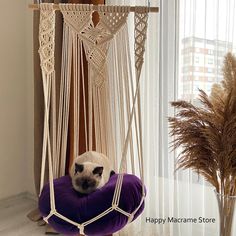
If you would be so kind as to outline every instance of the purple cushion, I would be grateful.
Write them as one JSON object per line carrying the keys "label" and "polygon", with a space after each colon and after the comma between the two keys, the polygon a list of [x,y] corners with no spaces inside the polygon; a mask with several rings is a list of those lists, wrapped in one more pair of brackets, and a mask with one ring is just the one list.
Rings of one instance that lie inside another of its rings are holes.
{"label": "purple cushion", "polygon": [[[108,183],[100,189],[88,195],[81,194],[75,191],[72,186],[71,179],[68,175],[54,180],[55,198],[57,212],[77,223],[82,223],[96,216],[112,206],[111,205],[118,175],[114,174],[110,179]],[[119,207],[128,213],[132,213],[139,205],[142,197],[142,183],[135,175],[125,174],[123,180],[122,189],[120,198]],[[113,211],[96,221],[86,226],[84,230],[85,234],[88,235],[100,236],[114,233],[124,227],[127,223],[128,217],[114,210]],[[57,231],[65,235],[78,235],[79,229],[75,226],[53,215],[49,220],[49,224]],[[39,199],[39,207],[41,214],[45,217],[50,213],[50,197],[49,184],[44,186],[44,187]],[[137,218],[140,215],[144,208],[144,202],[136,213],[133,220]]]}

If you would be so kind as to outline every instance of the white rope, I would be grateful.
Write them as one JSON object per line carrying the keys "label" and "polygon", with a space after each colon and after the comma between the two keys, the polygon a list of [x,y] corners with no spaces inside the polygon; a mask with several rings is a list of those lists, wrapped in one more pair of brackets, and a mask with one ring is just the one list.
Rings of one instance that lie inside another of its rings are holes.
{"label": "white rope", "polygon": [[[66,82],[64,78],[65,78],[66,70],[65,66],[61,66],[61,80],[60,89],[59,108],[57,134],[57,156],[61,163],[61,150],[63,139],[63,135],[62,137],[63,132],[62,127],[64,126],[62,125],[64,114],[64,104],[65,90]],[[67,57],[67,51],[65,50],[67,41],[66,41],[68,37],[67,36],[68,32],[67,31],[66,25],[64,25],[63,35],[62,54],[62,65],[65,65]],[[60,163],[58,167],[58,172],[61,173],[61,170],[60,165],[61,167]]]}
{"label": "white rope", "polygon": [[[125,66],[130,69],[127,71],[125,70],[126,73],[124,77],[126,82],[126,87],[125,85],[126,91],[127,102],[126,100],[127,107],[127,117],[129,113],[130,115],[131,110],[130,106],[131,102],[131,97],[130,92],[132,95],[132,100],[134,97],[134,93],[133,78],[131,68],[132,68],[131,64],[130,51],[128,35],[128,30],[126,26],[126,34],[125,32],[122,36],[122,41],[128,43],[124,46],[126,47],[121,47],[123,51],[122,50],[122,54],[127,55],[127,65],[129,66]],[[132,174],[135,174],[134,152],[133,141],[134,143],[133,138],[132,131],[131,129],[130,142],[130,156],[131,162]],[[136,111],[134,111],[135,117],[134,122],[135,120],[135,131],[134,133],[136,134],[138,153],[139,151],[139,147],[137,133],[137,118]],[[129,87],[129,77],[131,85]],[[131,89],[128,88],[131,87]]]}
{"label": "white rope", "polygon": [[[44,183],[45,170],[46,160],[46,156],[47,146],[49,150],[51,144],[50,142],[49,119],[49,110],[50,106],[51,90],[52,92],[52,127],[53,149],[53,153],[55,156],[55,145],[56,141],[55,132],[55,126],[56,118],[55,113],[56,107],[55,109],[56,104],[55,99],[55,71],[54,64],[55,32],[55,12],[51,4],[40,4],[42,14],[40,14],[39,40],[40,45],[39,52],[41,63],[43,84],[44,96],[44,105],[45,109],[44,120],[43,143],[42,156],[41,172],[40,189],[40,193],[41,193]],[[51,155],[51,149],[48,154]],[[53,83],[53,86],[50,84]]]}
{"label": "white rope", "polygon": [[93,134],[94,136],[93,129],[93,119],[94,115],[93,106],[93,100],[92,89],[91,72],[91,68],[88,68],[88,101],[89,117],[89,150],[93,150]]}
{"label": "white rope", "polygon": [[[49,170],[50,200],[51,211],[45,219],[47,221],[54,215],[75,226],[80,230],[80,234],[84,234],[85,227],[115,210],[128,217],[128,222],[132,221],[134,216],[142,205],[145,197],[145,188],[142,184],[142,198],[137,208],[130,214],[119,207],[124,175],[121,170],[127,170],[127,155],[128,149],[132,173],[135,173],[135,165],[134,156],[138,155],[140,176],[143,184],[143,158],[141,112],[140,89],[141,70],[143,62],[144,46],[146,37],[147,21],[147,8],[137,8],[135,15],[135,74],[136,82],[133,81],[131,66],[131,61],[128,41],[127,17],[131,8],[124,6],[98,6],[100,21],[95,27],[92,20],[92,5],[60,4],[60,8],[64,18],[61,79],[57,132],[56,134],[55,85],[54,54],[55,28],[55,13],[52,9],[53,4],[41,4],[40,11],[41,22],[46,21],[52,29],[45,31],[42,22],[40,26],[40,55],[43,78],[43,82],[45,105],[44,128],[41,177],[41,189],[44,183],[45,163],[48,156]],[[94,134],[96,150],[112,157],[116,166],[118,157],[121,153],[120,170],[114,191],[111,207],[89,220],[80,224],[71,220],[57,212],[55,204],[55,197],[53,181],[53,176],[64,175],[65,171],[69,115],[70,107],[70,97],[71,77],[73,77],[74,112],[73,121],[74,134],[73,153],[74,158],[79,154],[79,144],[80,120],[84,118],[84,126],[86,150],[92,150],[94,146],[93,141]],[[46,58],[44,64],[43,52],[42,48],[44,39],[43,34],[50,35],[53,46],[49,47],[50,59]],[[88,94],[86,95],[83,59],[83,47],[88,63]],[[50,134],[49,119],[50,103],[52,108],[52,138]],[[82,90],[84,117],[80,115],[80,94]],[[88,97],[88,108],[85,102]],[[136,140],[132,138],[134,132]],[[52,151],[51,148],[51,138],[52,140]],[[89,119],[86,118],[89,113]],[[53,163],[57,164],[56,168]]]}
{"label": "white rope", "polygon": [[[74,31],[72,34],[73,45],[77,45],[74,47],[73,48],[73,94],[74,98],[73,105],[73,109],[74,113],[73,114],[73,129],[76,130],[77,130],[78,123],[77,125],[78,117],[78,79],[78,70],[77,65],[78,57],[77,53],[78,51],[77,40]],[[76,144],[78,143],[78,139],[77,132],[73,132],[73,157],[75,157],[78,149]]]}
{"label": "white rope", "polygon": [[62,117],[64,118],[59,121],[61,122],[58,126],[58,131],[60,126],[62,131],[61,134],[61,148],[59,145],[58,150],[60,154],[60,176],[62,176],[65,174],[66,156],[67,145],[68,125],[69,115],[70,93],[71,72],[72,66],[72,35],[67,25],[65,23],[64,28],[65,42],[67,42],[67,45],[63,44],[63,50],[65,51],[63,60],[62,61],[62,68],[65,67],[64,73],[62,74],[61,75],[61,80],[65,81],[64,82],[62,88],[59,89],[63,90],[64,88],[64,94],[61,101],[60,102],[60,106],[62,106],[62,114],[61,119]]}
{"label": "white rope", "polygon": [[40,190],[40,195],[44,185],[45,167],[46,163],[46,154],[48,141],[47,136],[48,128],[49,116],[48,99],[50,102],[50,87],[49,87],[44,83],[48,83],[49,79],[45,79],[45,74],[42,74],[43,78],[43,82],[44,98],[44,105],[45,109],[44,122],[43,141],[42,157],[41,172]]}
{"label": "white rope", "polygon": [[97,216],[93,218],[88,221],[84,222],[83,225],[86,226],[103,217],[112,211],[113,211],[113,208],[111,207],[109,208]]}
{"label": "white rope", "polygon": [[[65,73],[65,66],[61,67],[61,77],[60,89],[59,106],[58,118],[57,135],[57,155],[58,163],[57,172],[59,175],[59,170],[60,164],[59,164],[61,148],[62,138],[62,125],[63,109],[63,105],[62,107],[63,101],[63,97],[64,92],[65,82],[62,78],[63,78],[62,75],[66,74]],[[65,48],[66,40],[65,33],[65,29],[63,32],[62,49],[62,64],[64,64],[66,59],[66,55],[65,54],[66,52],[64,48]]]}
{"label": "white rope", "polygon": [[[83,101],[84,117],[84,125],[85,139],[85,143],[86,151],[88,151],[88,142],[87,125],[87,117],[86,100],[85,83],[84,67],[83,58],[83,52],[84,51],[80,50],[81,52],[81,56],[80,54],[81,59],[82,77],[82,87]],[[80,41],[80,47],[82,50],[83,46],[82,45],[82,41]]]}
{"label": "white rope", "polygon": [[119,201],[120,186],[122,185],[123,175],[121,174],[119,174],[117,178],[116,186],[115,189],[113,197],[112,206],[114,210],[118,205]]}
{"label": "white rope", "polygon": [[[145,48],[145,44],[147,31],[148,13],[148,8],[142,7],[136,7],[135,10],[135,57],[136,77],[139,79],[141,75],[141,71],[144,59],[143,59]],[[140,87],[138,87],[138,117],[139,121],[138,122],[139,126],[140,148],[140,153],[139,158],[141,177],[142,182],[144,183],[144,171],[143,150],[143,144],[142,137],[143,139],[142,128],[141,110],[140,91]],[[142,186],[143,197],[145,195],[145,191],[144,184]]]}
{"label": "white rope", "polygon": [[52,102],[51,106],[52,112],[52,151],[53,163],[55,163],[55,165],[53,165],[53,172],[55,177],[58,177],[57,172],[57,165],[56,148],[56,85],[55,72],[53,72],[52,77]]}

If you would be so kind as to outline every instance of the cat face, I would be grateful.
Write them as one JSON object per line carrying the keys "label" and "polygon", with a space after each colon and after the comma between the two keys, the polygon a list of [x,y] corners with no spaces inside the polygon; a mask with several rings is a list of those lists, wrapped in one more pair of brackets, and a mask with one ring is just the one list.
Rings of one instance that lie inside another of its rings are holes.
{"label": "cat face", "polygon": [[72,183],[75,190],[81,193],[85,193],[86,194],[90,193],[94,191],[99,187],[102,180],[103,168],[103,166],[99,166],[95,163],[87,162],[85,162],[81,164],[75,163],[74,166],[74,175],[70,177],[72,177]]}

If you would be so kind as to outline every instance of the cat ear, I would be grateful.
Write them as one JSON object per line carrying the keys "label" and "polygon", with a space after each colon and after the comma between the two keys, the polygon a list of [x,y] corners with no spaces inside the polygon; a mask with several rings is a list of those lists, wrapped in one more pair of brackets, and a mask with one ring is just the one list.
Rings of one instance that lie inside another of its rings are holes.
{"label": "cat ear", "polygon": [[110,173],[110,177],[115,174],[115,171],[112,170]]}
{"label": "cat ear", "polygon": [[75,173],[80,172],[81,173],[83,171],[84,167],[82,164],[79,164],[75,163]]}
{"label": "cat ear", "polygon": [[103,167],[96,167],[93,171],[94,176],[96,174],[98,174],[100,177],[102,175],[103,171]]}

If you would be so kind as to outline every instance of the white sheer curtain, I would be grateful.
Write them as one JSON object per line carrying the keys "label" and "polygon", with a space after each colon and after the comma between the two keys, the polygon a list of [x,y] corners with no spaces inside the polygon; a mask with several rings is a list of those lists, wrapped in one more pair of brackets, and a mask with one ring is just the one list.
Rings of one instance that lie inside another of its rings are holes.
{"label": "white sheer curtain", "polygon": [[[196,102],[198,87],[209,92],[212,84],[222,79],[220,68],[222,64],[223,56],[228,50],[235,51],[236,41],[236,20],[235,13],[236,1],[232,0],[160,0],[156,1],[150,1],[152,6],[160,6],[160,14],[150,14],[144,65],[142,73],[142,102],[144,151],[147,194],[145,210],[141,217],[132,223],[116,235],[129,236],[133,235],[160,236],[217,236],[219,224],[217,202],[212,187],[201,178],[189,170],[174,172],[174,154],[169,147],[170,140],[167,120],[167,116],[173,116],[174,112],[170,106],[170,101],[180,98]],[[186,218],[212,218],[216,219],[215,223],[167,223],[167,217]],[[109,0],[107,4],[142,5],[147,5],[149,1],[143,0],[135,1]],[[147,222],[148,218],[166,219],[165,223],[155,224]],[[132,31],[132,19],[130,19],[130,34]],[[236,235],[235,228],[232,235]],[[235,219],[233,225],[236,225]]]}
{"label": "white sheer curtain", "polygon": [[[217,83],[221,81],[223,77],[221,71],[225,54],[229,51],[235,53],[236,49],[236,0],[178,0],[179,18],[178,16],[179,25],[177,37],[178,39],[178,75],[176,78],[178,86],[177,93],[179,99],[184,99],[190,101],[197,106],[198,89],[202,89],[209,94],[213,83]],[[178,183],[185,183],[182,189],[184,192],[183,196],[178,195],[179,199],[182,199],[186,206],[186,210],[184,213],[181,203],[177,204],[179,208],[179,215],[189,215],[193,217],[199,217],[216,218],[216,224],[184,225],[180,225],[180,230],[178,235],[200,235],[204,236],[213,235],[219,235],[218,230],[219,224],[217,203],[213,191],[213,187],[190,171],[186,171],[178,174]],[[232,235],[236,235],[236,219],[234,219]]]}

